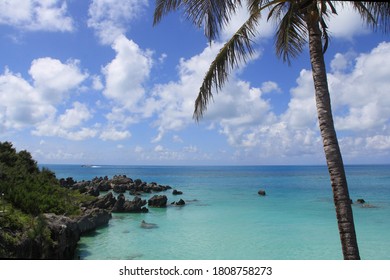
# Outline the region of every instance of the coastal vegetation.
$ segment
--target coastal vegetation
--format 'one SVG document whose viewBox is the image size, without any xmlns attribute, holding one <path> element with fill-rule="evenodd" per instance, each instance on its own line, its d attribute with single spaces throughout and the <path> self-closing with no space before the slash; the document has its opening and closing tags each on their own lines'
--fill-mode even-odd
<svg viewBox="0 0 390 280">
<path fill-rule="evenodd" d="M 72 177 L 57 179 L 53 172 L 45 168 L 40 169 L 37 163 L 26 150 L 17 152 L 10 142 L 0 142 L 0 233 L 0 258 L 47 259 L 71 259 L 75 258 L 76 249 L 80 236 L 108 224 L 112 212 L 127 213 L 146 213 L 150 210 L 144 206 L 159 208 L 167 208 L 167 196 L 152 194 L 170 190 L 170 186 L 160 185 L 154 182 L 148 183 L 144 182 L 140 179 L 133 180 L 125 175 L 115 175 L 111 180 L 107 177 L 94 178 L 89 181 L 75 181 Z M 185 203 L 183 199 L 176 202 L 171 202 L 172 206 L 182 207 Z M 150 194 L 151 198 L 147 201 L 140 198 L 141 194 Z M 126 199 L 124 195 L 126 191 L 135 198 L 131 201 Z M 173 190 L 173 195 L 181 195 L 181 191 Z M 105 191 L 105 196 L 99 193 Z"/>
<path fill-rule="evenodd" d="M 357 11 L 365 23 L 374 29 L 381 29 L 386 32 L 390 29 L 390 5 L 388 1 L 328 1 L 306 0 L 283 0 L 279 1 L 257 0 L 242 1 L 238 0 L 219 1 L 197 0 L 186 1 L 174 0 L 157 0 L 154 17 L 154 24 L 158 23 L 170 12 L 179 10 L 183 12 L 188 20 L 192 21 L 196 26 L 204 28 L 206 36 L 210 43 L 217 38 L 226 25 L 228 25 L 232 17 L 246 1 L 248 13 L 248 17 L 246 21 L 232 36 L 221 49 L 210 66 L 200 87 L 198 96 L 195 102 L 194 118 L 198 121 L 203 115 L 209 103 L 213 98 L 213 92 L 221 89 L 227 80 L 231 69 L 247 61 L 255 52 L 253 45 L 255 36 L 259 33 L 261 19 L 265 16 L 276 23 L 275 46 L 277 56 L 291 64 L 291 59 L 299 55 L 303 50 L 305 45 L 309 44 L 309 49 L 320 133 L 323 141 L 323 147 L 330 177 L 340 237 L 344 259 L 360 259 L 351 204 L 341 151 L 339 145 L 333 120 L 324 55 L 328 47 L 329 35 L 327 22 L 332 14 L 337 14 L 337 9 L 347 4 Z"/>
<path fill-rule="evenodd" d="M 81 211 L 79 205 L 93 199 L 89 196 L 83 195 L 78 191 L 74 191 L 61 187 L 54 173 L 45 168 L 40 169 L 30 153 L 24 150 L 17 152 L 11 142 L 0 142 L 0 192 L 1 196 L 0 209 L 0 258 L 17 258 L 20 247 L 27 248 L 21 244 L 29 244 L 30 248 L 34 244 L 45 247 L 49 247 L 53 245 L 51 233 L 43 216 L 44 213 L 50 213 L 72 217 L 80 215 Z"/>
</svg>

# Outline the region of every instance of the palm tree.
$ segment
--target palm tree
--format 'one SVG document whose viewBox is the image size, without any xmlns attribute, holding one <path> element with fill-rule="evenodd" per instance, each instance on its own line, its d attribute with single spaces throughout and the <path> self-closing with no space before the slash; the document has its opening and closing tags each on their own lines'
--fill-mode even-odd
<svg viewBox="0 0 390 280">
<path fill-rule="evenodd" d="M 195 103 L 194 118 L 199 121 L 213 96 L 213 90 L 219 91 L 226 82 L 230 70 L 247 60 L 253 53 L 253 38 L 257 35 L 257 31 L 261 17 L 267 12 L 267 20 L 273 19 L 276 23 L 275 46 L 277 56 L 290 64 L 290 59 L 299 55 L 308 42 L 315 92 L 315 96 L 320 130 L 333 193 L 336 214 L 344 259 L 360 259 L 349 192 L 342 157 L 339 146 L 333 120 L 324 59 L 324 54 L 328 46 L 329 37 L 327 23 L 330 14 L 337 14 L 336 2 L 340 5 L 351 5 L 361 16 L 364 21 L 374 29 L 381 29 L 386 32 L 390 29 L 390 2 L 363 1 L 328 1 L 306 0 L 203 0 L 156 0 L 156 5 L 154 17 L 154 24 L 158 23 L 167 13 L 181 9 L 184 13 L 196 26 L 205 28 L 205 34 L 211 43 L 216 38 L 235 12 L 246 2 L 249 13 L 248 19 L 224 45 L 210 66 L 205 76 Z"/>
</svg>

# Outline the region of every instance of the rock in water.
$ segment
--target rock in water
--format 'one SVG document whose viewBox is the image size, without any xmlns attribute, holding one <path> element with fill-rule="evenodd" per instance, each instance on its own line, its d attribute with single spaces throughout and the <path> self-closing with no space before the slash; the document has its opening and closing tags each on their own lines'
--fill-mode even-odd
<svg viewBox="0 0 390 280">
<path fill-rule="evenodd" d="M 148 212 L 148 208 L 143 207 L 147 202 L 138 197 L 136 197 L 131 201 L 125 200 L 125 196 L 122 194 L 120 194 L 113 208 L 112 207 L 112 212 L 118 212 L 139 213 L 144 213 Z"/>
<path fill-rule="evenodd" d="M 175 189 L 176 190 L 173 190 L 172 194 L 175 195 L 181 195 L 184 193 L 181 191 L 179 191 Z"/>
<path fill-rule="evenodd" d="M 105 209 L 94 208 L 92 209 L 87 209 L 82 216 L 76 219 L 80 233 L 81 234 L 83 234 L 94 230 L 98 227 L 108 224 L 108 223 L 111 218 L 112 217 L 110 212 L 109 211 Z"/>
<path fill-rule="evenodd" d="M 152 223 L 148 223 L 143 220 L 142 219 L 141 225 L 140 223 L 141 228 L 148 229 L 156 228 L 159 226 L 156 224 Z"/>
<path fill-rule="evenodd" d="M 148 200 L 148 204 L 150 207 L 165 208 L 167 204 L 167 196 L 163 195 L 154 195 L 153 197 Z"/>
<path fill-rule="evenodd" d="M 266 194 L 265 190 L 262 190 L 262 189 L 258 191 L 258 194 L 261 196 L 265 196 Z"/>
<path fill-rule="evenodd" d="M 360 204 L 364 204 L 365 202 L 365 200 L 363 199 L 357 199 L 357 201 L 356 202 Z"/>
</svg>

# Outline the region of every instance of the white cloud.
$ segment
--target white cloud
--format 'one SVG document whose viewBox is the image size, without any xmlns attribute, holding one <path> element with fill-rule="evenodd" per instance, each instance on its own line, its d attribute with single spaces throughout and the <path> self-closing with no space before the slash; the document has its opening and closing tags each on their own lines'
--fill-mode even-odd
<svg viewBox="0 0 390 280">
<path fill-rule="evenodd" d="M 158 106 L 155 109 L 157 116 L 155 123 L 159 132 L 153 142 L 159 142 L 167 131 L 175 131 L 183 129 L 189 124 L 195 122 L 192 118 L 194 107 L 194 102 L 197 96 L 199 87 L 208 68 L 222 44 L 215 43 L 210 47 L 206 47 L 202 53 L 187 60 L 181 59 L 178 66 L 179 78 L 178 82 L 172 82 L 165 84 L 157 85 L 153 91 L 153 98 Z"/>
<path fill-rule="evenodd" d="M 176 135 L 175 134 L 172 138 L 172 141 L 176 143 L 183 143 L 184 142 L 182 138 L 180 136 Z"/>
<path fill-rule="evenodd" d="M 69 91 L 76 88 L 86 79 L 88 75 L 81 72 L 79 66 L 79 61 L 75 60 L 67 61 L 65 64 L 58 60 L 48 57 L 33 60 L 29 72 L 34 81 L 34 86 L 38 92 L 39 91 L 43 98 L 51 103 L 59 103 L 64 99 Z"/>
<path fill-rule="evenodd" d="M 56 151 L 51 151 L 49 152 L 39 149 L 33 152 L 33 157 L 36 158 L 43 158 L 43 159 L 51 161 L 52 160 L 56 162 L 61 161 L 74 161 L 79 162 L 84 159 L 85 155 L 83 152 L 75 153 L 71 153 L 68 151 L 64 151 L 60 149 Z"/>
<path fill-rule="evenodd" d="M 42 136 L 57 136 L 69 139 L 78 140 L 94 136 L 97 132 L 92 128 L 80 127 L 83 123 L 92 118 L 92 114 L 86 105 L 79 102 L 74 102 L 72 108 L 65 108 L 64 114 L 59 113 L 57 106 L 65 101 L 69 97 L 70 93 L 77 89 L 87 76 L 80 71 L 78 64 L 72 61 L 64 64 L 58 60 L 50 58 L 43 58 L 32 61 L 29 73 L 32 79 L 31 83 L 23 78 L 20 74 L 14 74 L 10 70 L 6 69 L 3 75 L 0 75 L 0 102 L 1 104 L 0 117 L 2 129 L 9 130 L 26 128 L 27 127 L 34 127 L 32 134 Z"/>
<path fill-rule="evenodd" d="M 366 143 L 367 147 L 368 147 L 371 149 L 373 149 L 381 151 L 381 152 L 385 151 L 385 152 L 389 153 L 390 147 L 390 135 L 376 135 L 368 137 L 367 136 Z"/>
<path fill-rule="evenodd" d="M 280 89 L 278 84 L 272 81 L 267 81 L 262 83 L 261 90 L 263 93 L 276 92 L 281 92 L 281 89 Z"/>
<path fill-rule="evenodd" d="M 273 122 L 275 117 L 267 100 L 263 99 L 262 92 L 259 88 L 252 88 L 249 83 L 238 80 L 232 81 L 223 90 L 222 92 L 215 97 L 215 103 L 212 104 L 208 113 L 205 119 L 215 122 L 221 128 L 219 132 L 226 136 L 230 145 L 237 146 L 251 146 L 249 133 L 252 133 L 253 128 L 262 125 L 267 125 Z"/>
<path fill-rule="evenodd" d="M 159 58 L 160 59 L 158 59 L 160 63 L 164 63 L 164 62 L 168 56 L 166 53 L 162 53 Z"/>
<path fill-rule="evenodd" d="M 72 108 L 66 109 L 64 113 L 58 116 L 52 115 L 47 119 L 43 120 L 35 125 L 35 129 L 31 132 L 35 135 L 40 136 L 54 136 L 77 141 L 83 140 L 89 138 L 95 137 L 98 131 L 94 128 L 86 127 L 81 127 L 84 123 L 92 118 L 92 114 L 86 105 L 78 102 L 74 102 Z"/>
<path fill-rule="evenodd" d="M 164 152 L 165 150 L 163 146 L 161 145 L 157 145 L 154 149 L 155 152 L 160 153 Z"/>
<path fill-rule="evenodd" d="M 101 77 L 97 75 L 93 76 L 92 77 L 92 88 L 97 91 L 100 91 L 104 89 L 104 86 L 101 80 Z"/>
<path fill-rule="evenodd" d="M 55 31 L 68 32 L 74 30 L 74 24 L 72 18 L 67 15 L 67 6 L 66 1 L 56 0 L 2 0 L 0 3 L 0 24 L 4 24 L 12 26 L 19 29 L 31 31 L 37 31 L 41 30 L 46 31 Z"/>
<path fill-rule="evenodd" d="M 330 89 L 332 93 L 336 116 L 335 122 L 338 129 L 348 131 L 356 131 L 379 130 L 389 124 L 390 108 L 390 98 L 388 91 L 390 84 L 389 75 L 390 77 L 390 43 L 381 43 L 369 53 L 358 55 L 351 71 L 343 72 L 336 72 L 329 75 L 330 85 Z M 336 55 L 337 60 L 340 55 Z"/>
<path fill-rule="evenodd" d="M 148 5 L 148 0 L 123 0 L 119 1 L 113 0 L 93 0 L 89 7 L 89 13 L 88 26 L 94 29 L 102 44 L 112 44 L 116 39 L 119 36 L 126 33 L 126 31 L 129 26 L 131 21 L 140 17 L 140 16 Z"/>
<path fill-rule="evenodd" d="M 55 114 L 56 108 L 44 101 L 38 91 L 18 74 L 15 74 L 6 69 L 3 75 L 0 76 L 0 102 L 2 109 L 0 113 L 4 129 L 19 129 L 31 125 L 33 125 Z"/>
<path fill-rule="evenodd" d="M 343 38 L 351 41 L 353 37 L 357 35 L 367 34 L 370 32 L 368 26 L 364 25 L 361 17 L 357 11 L 353 9 L 351 5 L 345 5 L 344 4 L 342 8 L 341 5 L 337 5 L 336 7 L 338 15 L 331 15 L 328 23 L 329 31 L 330 35 L 335 38 Z"/>
<path fill-rule="evenodd" d="M 144 153 L 144 148 L 142 148 L 142 147 L 137 145 L 134 149 L 134 152 L 138 154 L 142 153 L 143 151 Z"/>
<path fill-rule="evenodd" d="M 153 98 L 148 98 L 148 94 L 145 88 L 146 83 L 148 80 L 153 63 L 152 52 L 147 50 L 143 50 L 134 42 L 121 35 L 115 41 L 112 46 L 116 54 L 115 58 L 102 69 L 105 80 L 103 94 L 109 101 L 110 112 L 105 115 L 109 124 L 109 128 L 120 127 L 122 131 L 111 130 L 105 131 L 101 134 L 100 138 L 104 140 L 121 140 L 132 136 L 126 129 L 129 125 L 137 123 L 141 120 L 152 116 L 157 106 L 159 106 Z"/>
<path fill-rule="evenodd" d="M 178 67 L 179 77 L 178 81 L 156 86 L 154 90 L 153 97 L 160 106 L 156 109 L 157 119 L 155 123 L 159 132 L 153 142 L 160 142 L 167 131 L 178 131 L 183 129 L 194 122 L 193 117 L 194 103 L 204 76 L 210 64 L 222 46 L 222 43 L 213 43 L 210 47 L 206 47 L 201 54 L 194 56 L 187 60 L 181 59 Z M 210 102 L 207 112 L 205 112 L 202 122 L 208 123 L 212 127 L 219 127 L 221 133 L 227 136 L 230 144 L 235 145 L 241 145 L 243 135 L 247 128 L 255 123 L 268 123 L 274 116 L 270 111 L 271 107 L 262 95 L 263 93 L 261 89 L 251 87 L 249 83 L 240 80 L 237 76 L 241 69 L 236 70 L 238 71 L 232 73 L 227 83 L 219 93 L 214 95 L 214 102 Z M 266 91 L 278 90 L 279 88 L 276 83 L 269 81 L 262 84 Z"/>
<path fill-rule="evenodd" d="M 111 127 L 102 132 L 99 138 L 105 141 L 109 140 L 113 141 L 117 141 L 126 139 L 131 137 L 131 133 L 128 131 L 120 131 L 115 128 Z"/>
<path fill-rule="evenodd" d="M 141 50 L 137 44 L 123 36 L 119 36 L 111 47 L 116 51 L 116 56 L 109 64 L 104 67 L 103 72 L 106 82 L 105 88 L 103 93 L 106 97 L 114 101 L 119 106 L 133 112 L 138 112 L 139 102 L 143 101 L 145 92 L 144 85 L 145 82 L 149 76 L 152 65 L 152 56 L 151 52 Z"/>
<path fill-rule="evenodd" d="M 290 90 L 291 98 L 286 111 L 278 116 L 274 114 L 268 100 L 264 96 L 266 92 L 280 90 L 277 84 L 271 81 L 265 81 L 260 88 L 251 87 L 250 83 L 239 79 L 237 73 L 232 74 L 228 83 L 218 94 L 214 95 L 214 101 L 210 105 L 201 123 L 206 123 L 213 130 L 217 129 L 227 140 L 230 146 L 237 148 L 237 156 L 241 158 L 292 158 L 303 163 L 306 156 L 314 162 L 323 161 L 322 141 L 319 133 L 313 83 L 311 71 L 303 69 L 300 73 L 295 87 Z M 356 54 L 352 52 L 337 54 L 331 62 L 331 71 L 328 75 L 336 128 L 340 132 L 339 139 L 346 158 L 350 158 L 359 152 L 368 155 L 375 152 L 388 150 L 390 130 L 390 98 L 388 94 L 390 70 L 390 43 L 382 43 L 368 54 Z M 194 102 L 204 74 L 215 53 L 214 47 L 218 50 L 218 43 L 206 49 L 202 53 L 187 60 L 181 59 L 179 66 L 179 80 L 155 87 L 154 96 L 161 106 L 156 112 L 158 117 L 156 123 L 159 133 L 154 142 L 159 142 L 168 131 L 180 131 L 193 122 L 192 117 Z M 159 152 L 167 154 L 167 149 L 158 146 Z M 353 136 L 345 137 L 344 133 L 348 134 Z"/>
<path fill-rule="evenodd" d="M 315 104 L 314 87 L 313 82 L 312 75 L 311 71 L 306 70 L 302 70 L 297 80 L 297 87 L 291 89 L 291 99 L 288 105 L 287 111 L 281 116 L 281 120 L 286 123 L 290 128 L 295 129 L 302 129 L 307 127 L 312 128 L 316 123 L 317 117 L 317 113 Z"/>
<path fill-rule="evenodd" d="M 65 113 L 59 116 L 58 119 L 60 123 L 60 126 L 66 129 L 68 129 L 73 128 L 78 126 L 85 121 L 89 120 L 92 116 L 92 115 L 87 106 L 78 102 L 74 102 L 73 104 L 73 108 L 70 109 L 66 109 Z"/>
<path fill-rule="evenodd" d="M 198 147 L 194 145 L 189 145 L 191 146 L 187 146 L 183 148 L 183 151 L 187 153 L 197 153 L 198 151 Z"/>
<path fill-rule="evenodd" d="M 331 63 L 331 72 L 327 74 L 332 102 L 332 108 L 335 124 L 343 154 L 348 159 L 365 156 L 382 155 L 389 153 L 390 125 L 390 96 L 388 95 L 390 70 L 390 43 L 385 43 L 380 44 L 369 53 L 355 54 L 348 52 L 344 54 L 336 54 Z M 304 146 L 306 151 L 321 151 L 318 125 L 316 120 L 317 116 L 315 105 L 313 83 L 310 70 L 302 70 L 297 81 L 297 87 L 291 89 L 291 98 L 287 111 L 280 116 L 280 122 L 286 125 L 285 129 L 280 130 L 283 139 L 289 139 L 288 145 L 295 148 Z M 274 144 L 276 149 L 284 147 L 280 153 L 288 155 L 288 146 L 281 143 L 272 134 L 268 137 Z M 273 127 L 270 131 L 275 131 Z"/>
</svg>

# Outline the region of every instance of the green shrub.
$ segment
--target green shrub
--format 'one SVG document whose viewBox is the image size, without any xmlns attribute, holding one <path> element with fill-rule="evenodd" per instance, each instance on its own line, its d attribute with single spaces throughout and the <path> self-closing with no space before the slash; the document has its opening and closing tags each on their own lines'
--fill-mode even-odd
<svg viewBox="0 0 390 280">
<path fill-rule="evenodd" d="M 86 196 L 81 195 L 77 192 L 61 187 L 54 173 L 46 168 L 40 170 L 36 161 L 32 158 L 30 153 L 26 151 L 17 152 L 9 142 L 0 142 L 0 177 L 1 181 L 0 188 L 0 192 L 4 194 L 4 198 L 14 206 L 26 213 L 36 216 L 40 214 L 49 212 L 57 214 L 76 215 L 80 213 L 79 205 L 81 202 L 90 199 Z"/>
</svg>

